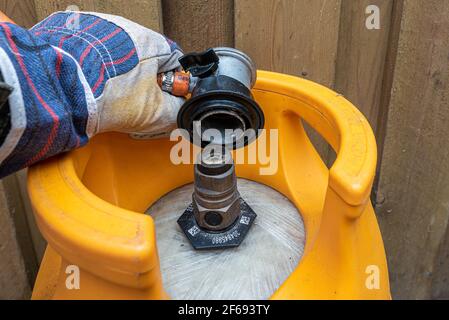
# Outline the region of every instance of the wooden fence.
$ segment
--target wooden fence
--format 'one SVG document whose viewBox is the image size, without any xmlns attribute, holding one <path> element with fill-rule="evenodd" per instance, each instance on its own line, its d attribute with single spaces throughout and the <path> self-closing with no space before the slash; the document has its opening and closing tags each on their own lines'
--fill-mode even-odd
<svg viewBox="0 0 449 320">
<path fill-rule="evenodd" d="M 387 251 L 393 297 L 399 298 L 449 298 L 449 94 L 449 1 L 443 0 L 229 0 L 60 0 L 0 0 L 0 9 L 21 25 L 29 27 L 52 12 L 65 9 L 69 5 L 77 5 L 81 10 L 97 11 L 122 15 L 168 35 L 182 46 L 185 51 L 200 50 L 215 46 L 234 46 L 248 53 L 256 62 L 259 68 L 296 75 L 321 83 L 343 94 L 363 112 L 371 124 L 377 138 L 379 154 L 378 172 L 373 192 L 373 199 Z M 26 197 L 23 172 L 3 180 L 1 187 L 4 191 L 0 200 L 0 241 L 8 244 L 0 249 L 0 254 L 8 260 L 0 259 L 0 297 L 19 297 L 28 295 L 45 244 L 36 230 Z M 380 29 L 367 29 L 365 22 L 370 13 L 365 10 L 370 5 L 377 5 L 380 15 Z M 332 163 L 333 153 L 322 139 L 311 131 L 314 142 L 326 162 Z M 15 293 L 4 288 L 16 288 Z M 22 254 L 16 254 L 19 247 Z"/>
</svg>

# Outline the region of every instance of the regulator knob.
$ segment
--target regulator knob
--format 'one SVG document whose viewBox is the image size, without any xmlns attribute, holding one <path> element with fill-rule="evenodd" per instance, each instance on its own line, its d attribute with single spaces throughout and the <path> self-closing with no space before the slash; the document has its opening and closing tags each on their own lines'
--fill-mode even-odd
<svg viewBox="0 0 449 320">
<path fill-rule="evenodd" d="M 205 78 L 213 74 L 217 70 L 219 62 L 219 57 L 212 48 L 211 48 L 203 52 L 195 52 L 183 55 L 179 60 L 180 63 L 184 70 L 190 72 L 193 77 Z"/>
</svg>

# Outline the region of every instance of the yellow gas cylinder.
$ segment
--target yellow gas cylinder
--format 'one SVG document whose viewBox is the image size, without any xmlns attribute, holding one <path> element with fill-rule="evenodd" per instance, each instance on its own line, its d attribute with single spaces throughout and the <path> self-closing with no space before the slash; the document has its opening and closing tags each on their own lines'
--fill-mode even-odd
<svg viewBox="0 0 449 320">
<path fill-rule="evenodd" d="M 303 255 L 289 275 L 272 293 L 272 299 L 390 299 L 387 264 L 382 239 L 370 199 L 376 164 L 376 141 L 367 120 L 355 107 L 342 96 L 327 88 L 307 80 L 276 73 L 259 71 L 253 94 L 265 114 L 265 129 L 278 129 L 278 168 L 274 174 L 261 175 L 259 170 L 266 165 L 257 159 L 256 164 L 236 164 L 236 172 L 239 177 L 269 186 L 284 195 L 301 213 L 305 229 L 305 245 Z M 124 134 L 111 133 L 97 136 L 84 147 L 37 164 L 29 169 L 28 188 L 37 223 L 48 244 L 33 292 L 33 299 L 162 299 L 169 298 L 162 281 L 162 273 L 170 270 L 161 270 L 160 257 L 164 254 L 156 243 L 156 226 L 153 216 L 142 214 L 159 199 L 174 189 L 192 182 L 193 176 L 192 165 L 174 165 L 170 159 L 170 150 L 176 142 L 165 139 L 136 141 Z M 331 168 L 327 168 L 306 135 L 301 119 L 313 127 L 335 150 L 337 157 Z M 66 284 L 75 270 L 79 270 L 80 283 L 78 289 Z"/>
</svg>

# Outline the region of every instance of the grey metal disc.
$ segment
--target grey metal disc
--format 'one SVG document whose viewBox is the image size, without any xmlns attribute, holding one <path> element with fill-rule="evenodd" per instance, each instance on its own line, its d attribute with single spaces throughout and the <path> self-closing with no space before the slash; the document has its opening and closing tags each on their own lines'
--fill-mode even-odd
<svg viewBox="0 0 449 320">
<path fill-rule="evenodd" d="M 270 187 L 244 179 L 238 179 L 238 186 L 241 196 L 257 213 L 257 217 L 247 236 L 239 247 L 230 249 L 201 251 L 194 250 L 176 221 L 192 200 L 193 184 L 187 185 L 168 193 L 146 211 L 155 219 L 156 226 L 157 242 L 164 288 L 172 299 L 268 299 L 285 280 L 298 264 L 302 256 L 305 243 L 305 231 L 301 215 L 294 205 L 284 196 Z"/>
</svg>

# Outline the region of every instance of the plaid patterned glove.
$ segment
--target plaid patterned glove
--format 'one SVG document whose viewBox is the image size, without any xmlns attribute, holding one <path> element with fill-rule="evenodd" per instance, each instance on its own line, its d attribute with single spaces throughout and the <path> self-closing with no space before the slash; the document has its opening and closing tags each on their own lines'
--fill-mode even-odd
<svg viewBox="0 0 449 320">
<path fill-rule="evenodd" d="M 159 135 L 167 133 L 175 126 L 176 116 L 183 100 L 161 91 L 157 84 L 157 73 L 179 68 L 178 59 L 182 54 L 175 43 L 155 32 L 123 18 L 99 13 L 56 12 L 30 30 L 26 30 L 10 23 L 0 23 L 0 69 L 5 82 L 15 88 L 9 98 L 11 127 L 0 149 L 0 177 L 54 155 L 86 144 L 89 138 L 100 132 L 113 131 Z"/>
</svg>

